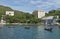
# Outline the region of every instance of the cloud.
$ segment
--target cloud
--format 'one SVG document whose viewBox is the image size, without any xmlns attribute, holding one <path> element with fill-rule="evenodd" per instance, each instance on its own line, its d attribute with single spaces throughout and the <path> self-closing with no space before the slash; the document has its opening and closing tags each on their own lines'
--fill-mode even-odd
<svg viewBox="0 0 60 39">
<path fill-rule="evenodd" d="M 39 9 L 44 9 L 48 11 L 48 10 L 53 9 L 60 8 L 60 0 L 32 0 L 29 2 L 33 5 L 34 5 Z"/>
<path fill-rule="evenodd" d="M 0 5 L 4 5 L 9 6 L 13 8 L 16 7 L 14 8 L 19 10 L 19 8 L 22 10 L 28 10 L 26 11 L 30 10 L 31 11 L 38 8 L 38 9 L 42 9 L 46 10 L 58 8 L 60 7 L 60 0 L 0 0 Z"/>
<path fill-rule="evenodd" d="M 49 0 L 45 1 L 43 0 L 39 0 L 35 1 L 31 0 L 31 2 L 30 3 L 37 6 L 43 6 L 41 7 L 47 6 L 51 6 L 55 5 L 59 6 L 60 4 L 60 0 Z"/>
</svg>

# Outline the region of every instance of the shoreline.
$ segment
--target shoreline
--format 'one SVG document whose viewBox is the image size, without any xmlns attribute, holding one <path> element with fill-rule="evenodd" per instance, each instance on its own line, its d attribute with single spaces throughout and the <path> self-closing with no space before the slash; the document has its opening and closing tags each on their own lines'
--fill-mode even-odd
<svg viewBox="0 0 60 39">
<path fill-rule="evenodd" d="M 1 23 L 0 24 L 15 24 L 26 25 L 30 25 L 30 24 L 34 25 L 35 23 Z M 36 23 L 37 24 L 42 24 L 40 23 Z"/>
<path fill-rule="evenodd" d="M 39 25 L 44 26 L 46 26 L 44 24 L 40 23 L 35 23 L 37 24 L 33 23 L 0 23 L 0 27 L 2 25 L 22 25 L 29 26 L 33 25 L 34 26 L 36 25 L 41 26 Z M 55 26 L 60 26 L 60 25 L 56 24 L 52 24 Z M 48 23 L 47 27 L 49 25 Z"/>
</svg>

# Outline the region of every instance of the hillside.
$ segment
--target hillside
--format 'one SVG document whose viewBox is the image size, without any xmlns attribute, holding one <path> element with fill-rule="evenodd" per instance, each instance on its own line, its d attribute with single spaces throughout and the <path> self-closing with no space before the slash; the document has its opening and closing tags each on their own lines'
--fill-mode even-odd
<svg viewBox="0 0 60 39">
<path fill-rule="evenodd" d="M 14 16 L 7 16 L 7 15 L 3 17 L 6 22 L 13 23 L 26 23 L 28 19 L 31 23 L 32 22 L 35 23 L 41 21 L 38 19 L 36 19 L 34 15 L 26 12 L 15 10 L 12 9 L 12 8 L 5 6 L 0 5 L 0 19 L 1 21 L 1 16 L 6 14 L 4 13 L 7 11 L 14 11 Z"/>
<path fill-rule="evenodd" d="M 3 14 L 4 14 L 6 10 L 7 11 L 14 10 L 9 7 L 0 5 L 0 13 Z"/>
<path fill-rule="evenodd" d="M 55 9 L 57 10 L 50 10 L 47 14 L 46 12 L 46 16 L 57 16 L 57 14 L 60 18 L 60 9 Z"/>
<path fill-rule="evenodd" d="M 14 11 L 16 15 L 17 13 L 21 14 L 19 13 L 26 13 L 21 11 L 15 10 L 12 9 L 12 8 L 5 6 L 0 5 L 0 13 L 5 14 L 6 11 Z"/>
<path fill-rule="evenodd" d="M 0 18 L 1 20 L 1 16 L 4 15 L 5 15 L 6 11 L 14 11 L 15 16 L 18 16 L 26 14 L 26 12 L 18 11 L 19 10 L 14 10 L 11 8 L 7 6 L 0 5 Z"/>
</svg>

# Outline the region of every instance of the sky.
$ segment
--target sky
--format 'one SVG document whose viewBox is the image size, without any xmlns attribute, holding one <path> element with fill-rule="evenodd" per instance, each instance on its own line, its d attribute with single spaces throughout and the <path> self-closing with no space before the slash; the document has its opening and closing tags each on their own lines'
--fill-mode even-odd
<svg viewBox="0 0 60 39">
<path fill-rule="evenodd" d="M 31 13 L 35 10 L 45 10 L 43 11 L 47 12 L 51 10 L 60 8 L 60 0 L 0 0 L 0 5 L 8 6 L 12 8 L 13 9 L 26 12 L 30 12 Z"/>
</svg>

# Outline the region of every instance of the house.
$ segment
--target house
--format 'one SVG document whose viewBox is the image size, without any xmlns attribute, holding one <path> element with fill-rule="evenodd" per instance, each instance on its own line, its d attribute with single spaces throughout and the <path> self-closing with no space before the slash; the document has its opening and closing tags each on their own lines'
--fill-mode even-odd
<svg viewBox="0 0 60 39">
<path fill-rule="evenodd" d="M 45 12 L 42 10 L 36 10 L 34 11 L 33 12 L 33 16 L 34 14 L 36 18 L 41 18 L 45 16 Z"/>
<path fill-rule="evenodd" d="M 14 16 L 14 11 L 6 11 L 6 15 L 13 16 Z"/>
</svg>

